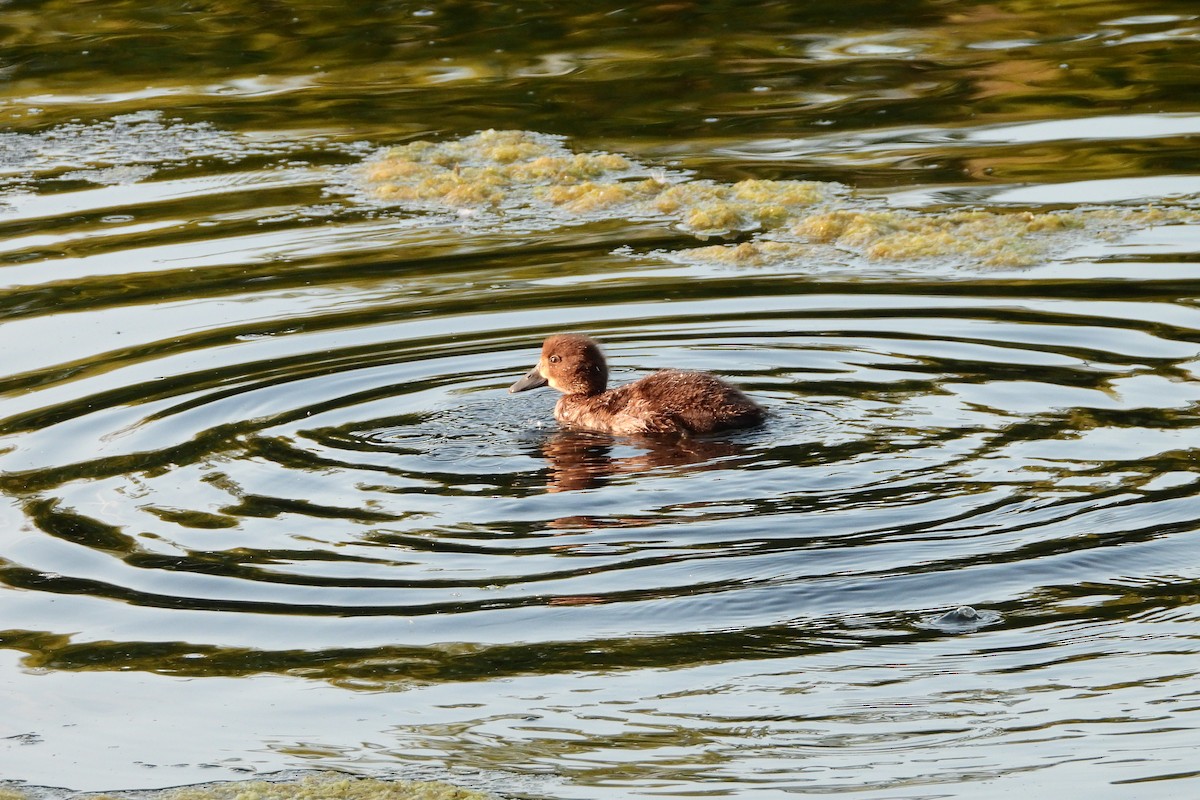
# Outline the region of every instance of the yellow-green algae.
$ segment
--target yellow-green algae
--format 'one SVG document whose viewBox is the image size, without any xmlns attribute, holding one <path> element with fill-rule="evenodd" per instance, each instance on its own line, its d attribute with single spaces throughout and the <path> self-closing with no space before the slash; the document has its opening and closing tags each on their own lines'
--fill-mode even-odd
<svg viewBox="0 0 1200 800">
<path fill-rule="evenodd" d="M 459 139 L 437 143 L 420 141 L 397 147 L 365 163 L 360 176 L 369 194 L 379 200 L 441 209 L 508 211 L 519 209 L 550 212 L 569 217 L 596 216 L 634 218 L 666 218 L 697 234 L 717 234 L 775 228 L 843 190 L 838 184 L 802 181 L 745 180 L 731 185 L 685 178 L 684 173 L 650 169 L 625 156 L 609 153 L 575 153 L 564 147 L 561 138 L 524 131 L 487 131 Z"/>
<path fill-rule="evenodd" d="M 1198 221 L 1200 213 L 1187 207 L 1155 208 L 1108 207 L 1046 212 L 968 209 L 922 212 L 884 207 L 883 201 L 857 198 L 839 183 L 750 179 L 731 184 L 692 179 L 680 171 L 652 170 L 628 157 L 611 153 L 574 153 L 565 146 L 561 138 L 526 131 L 487 131 L 445 142 L 420 141 L 395 148 L 365 163 L 361 175 L 365 190 L 376 199 L 442 210 L 487 210 L 502 215 L 550 217 L 565 221 L 596 219 L 663 220 L 700 237 L 736 234 L 751 237 L 748 241 L 687 249 L 670 255 L 694 261 L 755 266 L 780 264 L 836 254 L 869 262 L 969 260 L 972 264 L 993 267 L 1023 267 L 1090 236 L 1111 237 L 1154 225 Z"/>
<path fill-rule="evenodd" d="M 576 154 L 565 149 L 556 139 L 527 132 L 487 130 L 458 140 L 437 143 L 421 141 L 394 148 L 383 156 L 368 162 L 363 176 L 375 197 L 395 201 L 417 201 L 457 208 L 474 206 L 497 207 L 519 187 L 546 186 L 569 186 L 626 173 L 633 165 L 624 157 L 613 154 Z"/>
<path fill-rule="evenodd" d="M 337 773 L 321 773 L 307 776 L 297 781 L 230 781 L 152 791 L 139 791 L 127 793 L 77 793 L 71 795 L 72 800 L 204 800 L 494 800 L 494 796 L 440 782 L 383 781 L 375 779 L 350 777 Z M 0 800 L 28 800 L 29 796 L 13 789 L 0 789 Z"/>
<path fill-rule="evenodd" d="M 830 247 L 875 261 L 913 261 L 967 258 L 975 264 L 988 267 L 1024 267 L 1063 245 L 1066 232 L 1084 232 L 1103 237 L 1119 236 L 1130 231 L 1165 224 L 1196 223 L 1200 214 L 1188 208 L 1103 208 L 1039 213 L 1026 211 L 994 212 L 973 210 L 936 213 L 921 213 L 908 210 L 840 210 L 815 213 L 795 221 L 789 229 L 775 233 L 773 239 L 762 238 L 738 244 L 695 248 L 684 251 L 686 257 L 704 262 L 759 266 L 813 257 L 819 247 Z"/>
<path fill-rule="evenodd" d="M 688 256 L 702 260 L 749 265 L 762 265 L 800 257 L 812 251 L 812 245 L 824 245 L 860 255 L 872 261 L 908 261 L 967 256 L 983 266 L 1021 266 L 1043 254 L 1050 243 L 1046 234 L 1083 229 L 1087 220 L 1081 212 L 1060 212 L 1044 213 L 1020 212 L 1003 214 L 983 211 L 963 211 L 935 214 L 922 214 L 905 210 L 838 210 L 811 214 L 796 221 L 785 234 L 788 238 L 747 242 L 734 246 L 715 246 L 688 250 Z"/>
</svg>

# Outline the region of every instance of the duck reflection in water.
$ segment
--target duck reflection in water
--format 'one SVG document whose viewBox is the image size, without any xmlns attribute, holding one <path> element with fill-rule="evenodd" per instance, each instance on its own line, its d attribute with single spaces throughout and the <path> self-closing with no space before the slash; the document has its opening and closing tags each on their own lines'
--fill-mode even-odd
<svg viewBox="0 0 1200 800">
<path fill-rule="evenodd" d="M 602 485 L 615 476 L 638 474 L 654 470 L 676 467 L 688 472 L 715 469 L 729 469 L 743 460 L 752 460 L 744 445 L 735 442 L 677 437 L 631 437 L 623 442 L 608 435 L 582 431 L 560 430 L 534 445 L 531 455 L 544 458 L 549 462 L 547 489 L 550 493 L 594 488 Z M 589 524 L 595 521 L 576 518 L 565 518 L 554 521 L 553 526 L 571 527 L 580 523 Z M 634 455 L 619 457 L 612 454 L 621 445 L 630 445 L 644 451 Z M 636 524 L 646 524 L 648 520 L 635 520 Z"/>
<path fill-rule="evenodd" d="M 655 434 L 703 434 L 758 425 L 766 418 L 764 409 L 736 388 L 709 374 L 671 369 L 660 371 L 615 389 L 607 389 L 608 367 L 599 345 L 589 337 L 573 334 L 557 334 L 545 339 L 538 363 L 508 390 L 513 393 L 548 385 L 564 394 L 555 405 L 555 419 L 574 429 L 626 435 Z"/>
</svg>

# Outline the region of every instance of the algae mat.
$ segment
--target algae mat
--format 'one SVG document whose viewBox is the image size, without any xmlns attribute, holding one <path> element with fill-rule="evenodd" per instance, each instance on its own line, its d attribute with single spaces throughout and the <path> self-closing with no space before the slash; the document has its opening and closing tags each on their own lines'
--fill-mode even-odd
<svg viewBox="0 0 1200 800">
<path fill-rule="evenodd" d="M 228 781 L 151 791 L 78 793 L 44 787 L 24 789 L 0 787 L 0 800 L 42 800 L 46 798 L 70 797 L 74 800 L 489 800 L 496 796 L 435 781 L 390 781 L 351 777 L 337 773 L 323 772 L 299 776 L 295 773 L 285 773 L 286 777 L 280 780 Z"/>
<path fill-rule="evenodd" d="M 455 214 L 473 226 L 520 230 L 549 223 L 558 225 L 618 219 L 664 223 L 700 239 L 723 237 L 736 240 L 662 255 L 677 259 L 754 266 L 800 263 L 817 259 L 908 262 L 915 261 L 966 262 L 985 267 L 1026 267 L 1092 237 L 1119 239 L 1134 231 L 1165 224 L 1194 223 L 1200 214 L 1184 203 L 1137 207 L 1099 206 L 1046 210 L 1020 208 L 943 208 L 927 211 L 889 207 L 885 200 L 862 196 L 838 182 L 750 179 L 727 184 L 695 177 L 690 171 L 648 166 L 621 154 L 603 152 L 577 153 L 567 147 L 564 138 L 527 131 L 488 131 L 441 142 L 419 141 L 387 150 L 368 159 L 354 177 L 364 197 L 417 210 Z"/>
</svg>

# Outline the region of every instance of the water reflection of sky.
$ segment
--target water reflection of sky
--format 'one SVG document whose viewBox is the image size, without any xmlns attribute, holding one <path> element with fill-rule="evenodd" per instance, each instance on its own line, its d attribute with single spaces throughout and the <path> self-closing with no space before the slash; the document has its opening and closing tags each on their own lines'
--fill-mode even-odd
<svg viewBox="0 0 1200 800">
<path fill-rule="evenodd" d="M 1200 332 L 1195 303 L 1195 12 L 1187 3 L 877 7 L 758 4 L 732 12 L 691 4 L 593 9 L 383 7 L 335 14 L 307 4 L 171 16 L 128 2 L 83 16 L 74 2 L 8 6 L 0 149 L 0 532 L 0 777 L 82 789 L 157 787 L 300 767 L 451 780 L 504 794 L 560 798 L 936 794 L 990 798 L 1072 784 L 1097 797 L 1188 795 L 1193 777 L 1197 482 L 1193 473 Z M 772 262 L 718 260 L 691 251 L 758 241 L 761 229 L 697 232 L 664 215 L 572 215 L 527 199 L 496 210 L 383 202 L 357 182 L 363 162 L 416 139 L 453 142 L 489 127 L 562 137 L 564 152 L 617 154 L 662 180 L 725 188 L 746 180 L 827 182 L 835 207 L 938 215 L 1100 210 L 1124 221 L 1091 227 L 1024 265 L 986 266 L 974 258 L 870 259 L 839 244 Z M 713 441 L 641 441 L 561 431 L 551 418 L 554 392 L 506 395 L 548 331 L 585 330 L 604 340 L 617 383 L 669 366 L 712 370 L 745 387 L 772 411 L 768 427 Z M 987 625 L 936 624 L 962 604 L 980 609 Z"/>
</svg>

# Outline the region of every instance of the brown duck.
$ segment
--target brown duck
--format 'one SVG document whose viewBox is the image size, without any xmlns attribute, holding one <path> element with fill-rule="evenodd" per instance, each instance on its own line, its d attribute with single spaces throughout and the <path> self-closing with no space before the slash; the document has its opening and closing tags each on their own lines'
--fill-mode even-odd
<svg viewBox="0 0 1200 800">
<path fill-rule="evenodd" d="M 586 336 L 574 334 L 555 334 L 544 341 L 539 363 L 508 389 L 513 393 L 548 385 L 564 394 L 555 405 L 555 419 L 572 428 L 623 435 L 669 433 L 680 434 L 700 434 L 753 426 L 761 423 L 766 415 L 764 409 L 735 387 L 707 373 L 669 369 L 657 372 L 626 385 L 606 390 L 608 375 L 606 360 L 597 342 Z"/>
</svg>

